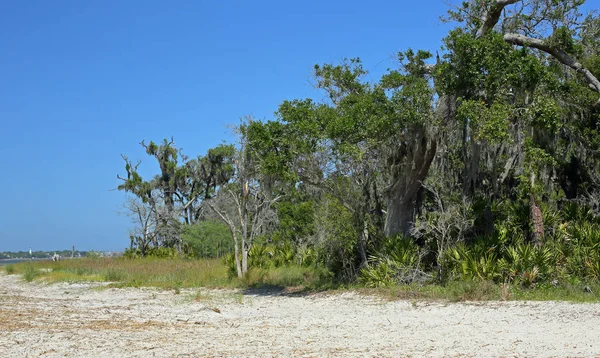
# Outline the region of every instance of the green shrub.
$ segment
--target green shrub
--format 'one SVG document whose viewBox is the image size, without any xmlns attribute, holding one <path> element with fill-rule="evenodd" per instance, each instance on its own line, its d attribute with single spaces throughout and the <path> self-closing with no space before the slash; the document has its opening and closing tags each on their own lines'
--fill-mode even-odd
<svg viewBox="0 0 600 358">
<path fill-rule="evenodd" d="M 249 259 L 249 266 L 252 267 L 264 269 L 277 266 L 276 262 L 274 258 L 276 251 L 275 246 L 271 245 L 264 245 L 254 244 L 248 253 Z"/>
<path fill-rule="evenodd" d="M 470 280 L 498 281 L 502 276 L 501 269 L 498 264 L 498 259 L 494 247 L 487 250 L 480 246 L 470 247 L 460 244 L 447 251 L 444 259 L 451 279 Z"/>
<path fill-rule="evenodd" d="M 360 271 L 359 282 L 367 287 L 390 287 L 395 286 L 398 282 L 396 281 L 397 269 L 396 264 L 388 259 L 386 260 L 379 260 L 375 263 L 364 268 Z"/>
<path fill-rule="evenodd" d="M 212 258 L 221 257 L 234 251 L 232 235 L 227 225 L 220 221 L 210 220 L 206 220 L 191 226 L 186 226 L 181 236 L 183 241 L 193 250 L 193 256 L 200 258 Z"/>
<path fill-rule="evenodd" d="M 141 250 L 137 248 L 128 248 L 124 251 L 123 256 L 124 257 L 128 259 L 138 259 L 143 257 Z"/>
<path fill-rule="evenodd" d="M 237 269 L 235 261 L 235 255 L 232 253 L 225 255 L 222 260 L 223 264 L 227 267 L 227 274 L 230 279 L 236 277 L 237 277 Z"/>
<path fill-rule="evenodd" d="M 401 236 L 391 238 L 386 238 L 381 245 L 381 249 L 377 254 L 370 257 L 368 266 L 364 267 L 360 272 L 358 281 L 368 287 L 390 287 L 399 284 L 411 283 L 415 281 L 423 281 L 424 276 L 420 261 L 420 254 L 418 246 L 411 241 Z"/>
<path fill-rule="evenodd" d="M 176 249 L 174 248 L 160 247 L 156 247 L 158 248 L 152 248 L 148 249 L 146 253 L 146 257 L 163 258 L 176 258 L 178 257 L 178 253 Z"/>
<path fill-rule="evenodd" d="M 333 274 L 324 268 L 310 267 L 304 267 L 296 265 L 288 265 L 290 266 L 274 267 L 267 269 L 262 269 L 254 268 L 250 270 L 244 279 L 245 284 L 249 286 L 260 286 L 264 285 L 271 286 L 296 287 L 296 286 L 309 287 L 320 287 L 330 282 Z"/>
</svg>

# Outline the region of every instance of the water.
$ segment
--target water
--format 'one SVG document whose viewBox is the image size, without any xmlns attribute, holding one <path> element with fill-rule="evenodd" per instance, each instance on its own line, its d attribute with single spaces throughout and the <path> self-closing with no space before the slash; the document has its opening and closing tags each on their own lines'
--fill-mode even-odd
<svg viewBox="0 0 600 358">
<path fill-rule="evenodd" d="M 21 262 L 34 261 L 49 260 L 47 259 L 0 259 L 0 266 L 4 266 L 4 265 L 20 263 Z"/>
</svg>

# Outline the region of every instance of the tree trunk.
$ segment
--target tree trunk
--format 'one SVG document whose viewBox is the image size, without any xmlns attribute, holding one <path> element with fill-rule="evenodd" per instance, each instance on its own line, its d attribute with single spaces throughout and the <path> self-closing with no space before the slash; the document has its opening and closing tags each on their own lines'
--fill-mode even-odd
<svg viewBox="0 0 600 358">
<path fill-rule="evenodd" d="M 359 248 L 361 260 L 361 265 L 359 266 L 363 267 L 368 266 L 368 261 L 366 253 L 366 248 L 369 237 L 369 227 L 367 217 L 363 212 L 363 217 L 362 219 L 363 223 L 363 227 L 359 237 Z"/>
<path fill-rule="evenodd" d="M 530 211 L 532 227 L 532 240 L 536 247 L 541 247 L 543 244 L 544 228 L 542 212 L 540 208 L 536 203 L 534 192 L 535 179 L 535 175 L 532 171 L 531 178 L 531 182 L 530 205 Z"/>
<path fill-rule="evenodd" d="M 248 255 L 249 251 L 246 246 L 242 250 L 242 277 L 247 274 L 248 270 Z"/>
<path fill-rule="evenodd" d="M 403 189 L 398 189 L 396 193 L 391 193 L 390 197 L 387 204 L 387 214 L 384 231 L 386 236 L 394 236 L 398 234 L 402 234 L 406 236 L 410 235 L 410 230 L 412 226 L 414 211 L 414 204 L 416 200 L 418 192 L 418 189 L 412 192 L 407 192 Z"/>
<path fill-rule="evenodd" d="M 234 241 L 234 258 L 236 266 L 238 279 L 243 277 L 242 267 L 240 261 L 239 250 L 239 241 L 236 234 L 235 229 L 235 227 L 230 226 L 230 230 L 232 233 Z"/>
<path fill-rule="evenodd" d="M 414 217 L 416 199 L 422 184 L 426 177 L 436 152 L 437 148 L 437 142 L 432 138 L 428 138 L 427 134 L 424 127 L 421 126 L 413 128 L 411 132 L 412 142 L 404 145 L 400 145 L 390 159 L 390 168 L 392 179 L 391 187 L 386 191 L 387 207 L 387 214 L 385 224 L 384 232 L 386 236 L 394 236 L 398 234 L 410 235 L 410 231 Z"/>
</svg>

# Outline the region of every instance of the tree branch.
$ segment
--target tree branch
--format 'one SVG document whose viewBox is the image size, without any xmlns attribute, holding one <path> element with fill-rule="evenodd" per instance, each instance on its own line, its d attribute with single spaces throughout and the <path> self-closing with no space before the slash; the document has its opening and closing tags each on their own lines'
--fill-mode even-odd
<svg viewBox="0 0 600 358">
<path fill-rule="evenodd" d="M 491 31 L 498 22 L 503 11 L 505 7 L 509 5 L 514 4 L 522 0 L 495 0 L 485 12 L 481 18 L 482 24 L 478 30 L 476 34 L 477 38 L 484 36 Z"/>
<path fill-rule="evenodd" d="M 520 46 L 535 48 L 544 52 L 552 56 L 561 63 L 582 74 L 590 87 L 592 89 L 600 94 L 600 82 L 597 77 L 575 59 L 565 52 L 560 49 L 553 47 L 542 40 L 528 37 L 520 34 L 509 33 L 504 35 L 504 40 L 509 43 Z M 600 98 L 594 105 L 596 108 L 600 108 Z"/>
</svg>

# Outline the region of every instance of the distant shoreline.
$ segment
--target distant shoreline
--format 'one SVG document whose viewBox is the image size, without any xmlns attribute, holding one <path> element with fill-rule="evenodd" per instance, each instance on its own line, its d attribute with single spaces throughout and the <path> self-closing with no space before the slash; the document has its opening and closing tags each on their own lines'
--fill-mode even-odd
<svg viewBox="0 0 600 358">
<path fill-rule="evenodd" d="M 50 258 L 16 258 L 14 259 L 0 259 L 0 266 L 3 266 L 9 264 L 14 264 L 23 262 L 36 261 L 48 261 L 52 259 Z"/>
</svg>

